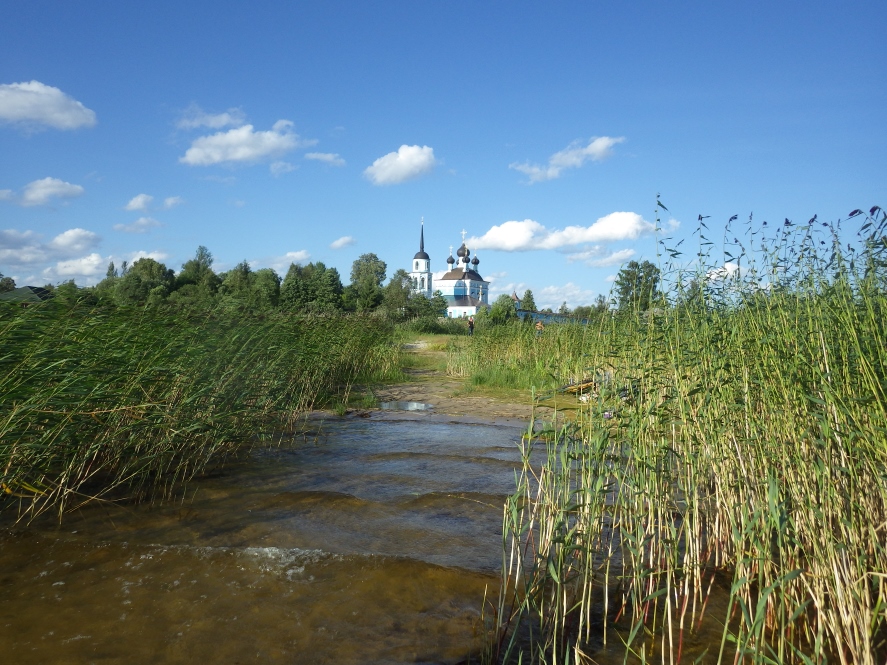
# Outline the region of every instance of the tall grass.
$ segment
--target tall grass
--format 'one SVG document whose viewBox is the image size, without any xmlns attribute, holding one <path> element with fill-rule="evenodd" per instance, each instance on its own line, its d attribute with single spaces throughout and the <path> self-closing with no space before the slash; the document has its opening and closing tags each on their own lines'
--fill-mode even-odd
<svg viewBox="0 0 887 665">
<path fill-rule="evenodd" d="M 9 306 L 0 315 L 0 509 L 16 509 L 30 517 L 50 508 L 61 511 L 117 489 L 127 496 L 162 495 L 224 456 L 256 441 L 271 429 L 292 427 L 297 417 L 334 393 L 348 392 L 355 380 L 372 380 L 398 371 L 397 348 L 392 342 L 392 328 L 380 320 L 351 317 L 296 317 L 276 315 L 265 318 L 239 318 L 228 315 L 176 315 L 155 310 L 102 309 L 81 305 L 50 303 L 24 310 Z"/>
<path fill-rule="evenodd" d="M 634 312 L 609 318 L 600 328 L 583 333 L 569 328 L 536 338 L 520 327 L 473 339 L 483 353 L 454 349 L 453 368 L 513 363 L 529 371 L 543 366 L 561 381 L 579 372 L 600 378 L 572 421 L 549 424 L 542 435 L 531 426 L 522 443 L 523 467 L 504 512 L 505 577 L 490 660 L 507 660 L 521 653 L 525 662 L 591 662 L 600 644 L 625 649 L 625 658 L 642 662 L 883 663 L 887 657 L 887 316 L 887 215 L 875 208 L 862 225 L 859 245 L 848 250 L 841 247 L 838 229 L 810 224 L 785 229 L 742 257 L 750 266 L 724 281 L 712 264 L 696 272 L 698 289 L 683 289 L 677 269 L 670 270 L 671 296 L 653 314 Z M 701 648 L 695 633 L 715 629 L 717 637 Z"/>
</svg>

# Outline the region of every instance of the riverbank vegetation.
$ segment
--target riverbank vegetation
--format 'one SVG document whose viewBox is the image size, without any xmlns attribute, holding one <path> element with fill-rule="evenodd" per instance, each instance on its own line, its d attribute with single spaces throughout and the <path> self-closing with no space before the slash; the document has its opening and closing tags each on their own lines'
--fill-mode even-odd
<svg viewBox="0 0 887 665">
<path fill-rule="evenodd" d="M 401 372 L 393 325 L 380 317 L 360 315 L 296 315 L 285 312 L 252 313 L 219 307 L 210 310 L 119 306 L 76 296 L 58 298 L 25 308 L 1 303 L 0 322 L 0 509 L 16 510 L 26 518 L 51 508 L 60 512 L 99 497 L 162 497 L 230 454 L 261 441 L 273 432 L 292 428 L 299 417 L 314 406 L 347 401 L 352 385 L 394 378 Z"/>
<path fill-rule="evenodd" d="M 497 606 L 490 661 L 557 662 L 591 662 L 600 649 L 623 649 L 627 662 L 884 663 L 887 649 L 887 214 L 874 207 L 868 216 L 855 210 L 846 226 L 858 222 L 858 243 L 846 246 L 846 230 L 812 220 L 802 226 L 787 222 L 770 235 L 764 227 L 725 232 L 727 262 L 711 262 L 706 226 L 699 226 L 699 267 L 689 274 L 678 266 L 682 250 L 663 246 L 666 259 L 652 290 L 633 291 L 588 326 L 548 325 L 540 335 L 523 323 L 485 327 L 450 348 L 449 371 L 511 385 L 527 381 L 571 410 L 571 417 L 531 428 L 522 443 L 523 467 L 504 513 L 504 586 Z"/>
</svg>

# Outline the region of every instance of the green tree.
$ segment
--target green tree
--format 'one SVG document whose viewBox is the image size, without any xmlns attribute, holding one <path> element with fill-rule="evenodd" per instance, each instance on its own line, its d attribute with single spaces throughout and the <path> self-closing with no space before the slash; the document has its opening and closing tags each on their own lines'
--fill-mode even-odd
<svg viewBox="0 0 887 665">
<path fill-rule="evenodd" d="M 327 268 L 321 261 L 303 266 L 292 263 L 289 268 L 281 286 L 280 297 L 280 304 L 283 309 L 294 312 L 331 312 L 341 308 L 343 287 L 338 271 L 334 268 Z"/>
<path fill-rule="evenodd" d="M 254 271 L 251 287 L 251 295 L 250 302 L 252 307 L 256 309 L 265 310 L 276 308 L 279 302 L 281 278 L 271 267 Z"/>
<path fill-rule="evenodd" d="M 11 277 L 4 277 L 0 272 L 0 293 L 11 291 L 15 289 L 16 285 L 14 281 Z"/>
<path fill-rule="evenodd" d="M 652 307 L 659 294 L 658 287 L 660 279 L 660 269 L 650 262 L 646 260 L 640 263 L 633 260 L 620 270 L 614 285 L 619 311 L 626 311 L 635 309 L 646 311 Z"/>
<path fill-rule="evenodd" d="M 517 312 L 515 303 L 510 295 L 504 294 L 499 296 L 493 304 L 490 311 L 490 322 L 496 324 L 503 324 L 510 320 L 517 318 Z"/>
<path fill-rule="evenodd" d="M 214 294 L 220 285 L 221 280 L 212 269 L 214 260 L 212 255 L 206 247 L 201 245 L 197 249 L 194 257 L 183 264 L 182 269 L 176 278 L 176 288 L 180 288 L 191 283 L 209 294 Z"/>
<path fill-rule="evenodd" d="M 259 312 L 277 307 L 280 294 L 280 278 L 274 270 L 270 268 L 253 271 L 247 261 L 243 261 L 234 268 L 220 276 L 222 280 L 219 290 L 222 305 L 226 308 L 249 312 Z"/>
<path fill-rule="evenodd" d="M 411 300 L 415 299 L 412 293 L 412 280 L 406 271 L 402 269 L 398 269 L 394 274 L 388 284 L 384 287 L 383 294 L 383 305 L 389 316 L 396 318 L 405 318 L 414 315 Z"/>
<path fill-rule="evenodd" d="M 520 300 L 521 306 L 521 310 L 528 312 L 535 312 L 537 307 L 534 298 L 532 291 L 529 289 L 527 289 Z"/>
<path fill-rule="evenodd" d="M 164 300 L 174 283 L 174 273 L 163 264 L 151 258 L 145 257 L 134 262 L 119 279 L 114 290 L 114 298 L 121 305 L 133 305 L 158 304 Z"/>
<path fill-rule="evenodd" d="M 358 311 L 372 310 L 382 302 L 383 297 L 382 284 L 385 278 L 387 267 L 374 253 L 368 253 L 360 256 L 352 265 L 349 299 Z"/>
<path fill-rule="evenodd" d="M 566 302 L 565 300 L 560 307 L 558 309 L 558 314 L 566 315 L 570 315 L 571 311 Z"/>
</svg>

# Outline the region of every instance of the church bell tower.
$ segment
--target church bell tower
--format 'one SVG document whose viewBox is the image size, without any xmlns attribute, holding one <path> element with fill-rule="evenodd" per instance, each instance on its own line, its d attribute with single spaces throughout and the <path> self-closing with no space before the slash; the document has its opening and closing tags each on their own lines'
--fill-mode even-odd
<svg viewBox="0 0 887 665">
<path fill-rule="evenodd" d="M 421 222 L 420 237 L 420 244 L 419 251 L 415 255 L 412 262 L 410 277 L 412 281 L 412 289 L 414 293 L 420 293 L 431 299 L 433 293 L 432 284 L 432 274 L 430 270 L 430 258 L 424 249 L 424 217 Z"/>
</svg>

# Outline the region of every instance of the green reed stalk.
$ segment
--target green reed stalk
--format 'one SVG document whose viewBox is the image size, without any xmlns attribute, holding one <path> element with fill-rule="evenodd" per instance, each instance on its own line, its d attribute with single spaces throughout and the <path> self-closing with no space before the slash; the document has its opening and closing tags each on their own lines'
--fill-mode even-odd
<svg viewBox="0 0 887 665">
<path fill-rule="evenodd" d="M 707 658 L 725 662 L 776 663 L 877 663 L 887 658 L 887 318 L 887 214 L 874 210 L 861 226 L 860 249 L 841 250 L 838 228 L 787 224 L 771 239 L 750 228 L 729 258 L 744 261 L 748 271 L 729 280 L 712 278 L 714 266 L 696 271 L 697 292 L 681 291 L 679 268 L 665 270 L 676 286 L 654 313 L 628 312 L 608 317 L 594 328 L 550 326 L 538 337 L 517 326 L 479 333 L 449 350 L 449 368 L 455 374 L 474 375 L 499 364 L 527 378 L 550 374 L 548 387 L 595 375 L 601 378 L 588 403 L 572 403 L 576 419 L 547 429 L 544 452 L 533 431 L 523 443 L 523 469 L 506 515 L 507 580 L 499 606 L 500 642 L 511 646 L 491 654 L 491 661 L 521 652 L 534 662 L 592 662 L 595 639 L 623 645 L 627 658 L 672 664 L 701 658 L 693 634 L 718 628 L 721 638 L 709 644 Z M 770 248 L 745 254 L 743 242 Z M 718 608 L 712 596 L 725 597 Z"/>
<path fill-rule="evenodd" d="M 40 307 L 4 310 L 0 329 L 0 509 L 18 509 L 23 516 L 33 516 L 52 507 L 60 512 L 120 488 L 125 496 L 167 495 L 177 486 L 226 456 L 267 436 L 268 430 L 293 427 L 299 417 L 332 394 L 347 392 L 356 380 L 371 380 L 397 371 L 397 350 L 390 325 L 371 319 L 280 316 L 238 319 L 220 315 L 184 316 L 161 312 L 95 308 L 48 303 Z"/>
</svg>

